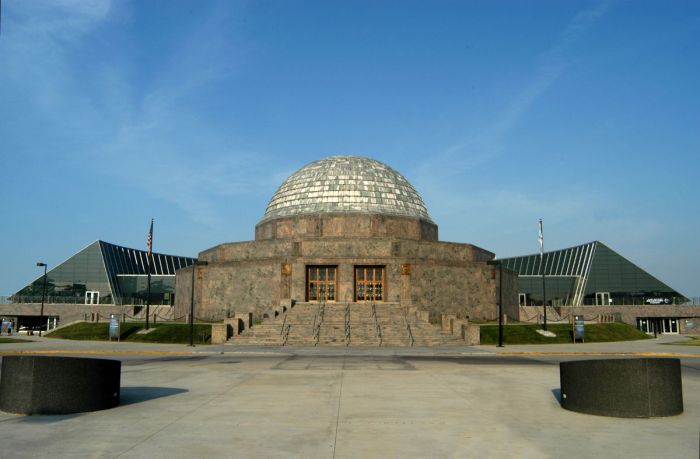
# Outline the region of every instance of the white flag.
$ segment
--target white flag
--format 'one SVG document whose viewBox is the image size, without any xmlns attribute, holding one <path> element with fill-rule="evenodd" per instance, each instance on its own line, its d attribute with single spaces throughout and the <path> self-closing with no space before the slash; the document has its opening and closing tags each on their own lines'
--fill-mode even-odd
<svg viewBox="0 0 700 459">
<path fill-rule="evenodd" d="M 543 255 L 543 243 L 544 239 L 543 234 L 543 222 L 541 218 L 539 221 L 539 236 L 538 241 L 539 239 L 540 249 L 541 255 Z"/>
</svg>

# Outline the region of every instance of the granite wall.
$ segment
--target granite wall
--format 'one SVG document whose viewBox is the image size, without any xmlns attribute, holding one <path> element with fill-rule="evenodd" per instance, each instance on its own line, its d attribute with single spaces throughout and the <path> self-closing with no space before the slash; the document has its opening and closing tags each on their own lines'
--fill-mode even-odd
<svg viewBox="0 0 700 459">
<path fill-rule="evenodd" d="M 337 266 L 337 301 L 350 302 L 354 301 L 354 267 L 364 265 L 385 265 L 385 301 L 396 302 L 428 310 L 435 317 L 444 312 L 454 312 L 479 320 L 497 318 L 497 272 L 486 261 L 492 259 L 495 254 L 468 244 L 388 238 L 341 238 L 321 237 L 300 239 L 252 241 L 219 245 L 201 253 L 198 258 L 209 265 L 197 267 L 195 286 L 195 317 L 210 320 L 219 320 L 238 312 L 251 311 L 258 319 L 285 300 L 306 301 L 306 267 L 310 265 L 326 265 Z M 189 312 L 192 279 L 191 267 L 177 271 L 175 317 Z M 504 271 L 504 303 L 517 304 L 517 279 Z"/>
<path fill-rule="evenodd" d="M 431 222 L 416 218 L 378 214 L 352 213 L 323 213 L 274 219 L 261 222 L 256 226 L 255 239 L 260 240 L 299 238 L 376 237 L 391 237 L 420 240 L 438 240 L 438 226 Z"/>
</svg>

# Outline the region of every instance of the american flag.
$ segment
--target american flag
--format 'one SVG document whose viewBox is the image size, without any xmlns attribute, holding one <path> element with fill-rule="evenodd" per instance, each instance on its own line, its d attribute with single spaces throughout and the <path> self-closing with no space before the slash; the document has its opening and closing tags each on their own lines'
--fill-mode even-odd
<svg viewBox="0 0 700 459">
<path fill-rule="evenodd" d="M 149 257 L 152 253 L 153 231 L 153 218 L 151 221 L 150 228 L 149 230 L 147 239 L 148 253 Z"/>
<path fill-rule="evenodd" d="M 543 239 L 544 241 L 543 232 L 543 222 L 541 218 L 539 221 L 539 235 L 538 240 L 539 240 L 541 256 L 543 255 Z"/>
</svg>

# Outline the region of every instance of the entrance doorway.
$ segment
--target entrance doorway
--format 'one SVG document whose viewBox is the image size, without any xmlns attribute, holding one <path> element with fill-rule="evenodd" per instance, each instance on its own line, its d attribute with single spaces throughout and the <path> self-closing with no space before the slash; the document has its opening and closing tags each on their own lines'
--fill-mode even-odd
<svg viewBox="0 0 700 459">
<path fill-rule="evenodd" d="M 355 301 L 359 302 L 378 301 L 384 301 L 385 295 L 385 266 L 355 266 Z"/>
<path fill-rule="evenodd" d="M 661 321 L 661 332 L 667 334 L 679 334 L 678 327 L 678 320 L 675 318 L 663 318 Z"/>
<path fill-rule="evenodd" d="M 659 333 L 668 334 L 679 334 L 678 322 L 678 318 L 637 318 L 637 328 L 642 331 L 649 334 L 655 334 Z"/>
<path fill-rule="evenodd" d="M 337 266 L 307 266 L 307 301 L 336 301 Z"/>
<path fill-rule="evenodd" d="M 596 292 L 596 305 L 605 306 L 611 305 L 610 304 L 610 293 L 608 292 Z"/>
</svg>

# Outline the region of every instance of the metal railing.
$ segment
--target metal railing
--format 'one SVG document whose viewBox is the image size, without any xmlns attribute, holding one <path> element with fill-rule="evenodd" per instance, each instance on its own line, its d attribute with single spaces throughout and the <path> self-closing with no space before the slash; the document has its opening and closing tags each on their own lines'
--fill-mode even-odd
<svg viewBox="0 0 700 459">
<path fill-rule="evenodd" d="M 375 327 L 375 332 L 376 336 L 378 339 L 378 345 L 381 346 L 382 342 L 382 338 L 381 327 L 378 320 L 377 316 L 376 305 L 373 300 L 371 307 L 371 314 L 374 321 Z"/>
<path fill-rule="evenodd" d="M 282 346 L 288 345 L 287 344 L 287 340 L 288 342 L 289 335 L 291 328 L 291 324 L 287 324 L 286 327 L 285 329 L 284 327 L 284 332 L 282 336 Z"/>
<path fill-rule="evenodd" d="M 407 318 L 406 311 L 402 309 L 403 313 L 403 318 L 404 322 L 407 332 L 408 336 L 409 344 L 411 347 L 413 346 L 415 341 L 409 322 Z"/>
<path fill-rule="evenodd" d="M 325 301 L 319 304 L 319 309 L 314 319 L 313 342 L 314 346 L 318 345 L 320 338 L 320 334 L 321 326 L 325 313 Z"/>
<path fill-rule="evenodd" d="M 349 303 L 345 303 L 345 338 L 346 346 L 349 346 L 350 342 L 350 310 Z"/>
<path fill-rule="evenodd" d="M 287 315 L 286 312 L 284 318 L 283 323 L 280 330 L 280 335 L 281 337 L 284 333 L 287 320 Z"/>
<path fill-rule="evenodd" d="M 595 298 L 583 298 L 580 305 L 574 305 L 570 299 L 548 299 L 548 306 L 553 306 L 557 307 L 564 306 L 661 306 L 665 305 L 670 306 L 700 306 L 700 297 L 693 297 L 689 298 L 681 297 L 673 297 L 651 296 L 649 297 L 614 297 L 610 298 L 611 302 L 608 304 L 599 304 L 599 300 Z M 542 301 L 538 299 L 532 299 L 528 298 L 527 303 L 522 306 L 537 306 L 542 307 Z"/>
<path fill-rule="evenodd" d="M 138 305 L 146 305 L 146 301 L 144 298 L 132 297 L 122 297 L 116 304 L 111 297 L 100 297 L 100 304 L 86 304 L 84 296 L 71 296 L 49 295 L 44 298 L 44 304 L 64 304 L 79 305 L 102 306 L 102 305 L 109 306 L 121 305 L 125 306 Z M 25 296 L 11 295 L 9 296 L 0 296 L 0 304 L 8 305 L 9 304 L 38 304 L 42 302 L 42 296 Z M 171 302 L 161 298 L 153 298 L 149 304 L 153 306 L 172 306 Z"/>
</svg>

